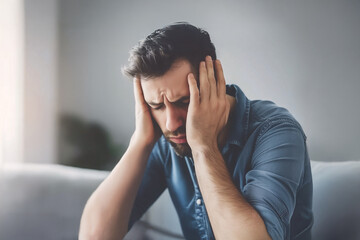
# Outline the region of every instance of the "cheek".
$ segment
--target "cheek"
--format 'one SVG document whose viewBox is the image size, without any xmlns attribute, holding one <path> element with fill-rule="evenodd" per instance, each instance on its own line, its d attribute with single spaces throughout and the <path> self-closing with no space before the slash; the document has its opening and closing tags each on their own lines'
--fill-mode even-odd
<svg viewBox="0 0 360 240">
<path fill-rule="evenodd" d="M 166 121 L 166 113 L 163 111 L 159 111 L 151 109 L 151 112 L 152 116 L 156 122 L 162 130 L 165 129 Z"/>
<path fill-rule="evenodd" d="M 187 107 L 186 110 L 184 110 L 183 114 L 182 112 L 182 117 L 184 120 L 184 124 L 186 124 L 187 114 Z"/>
</svg>

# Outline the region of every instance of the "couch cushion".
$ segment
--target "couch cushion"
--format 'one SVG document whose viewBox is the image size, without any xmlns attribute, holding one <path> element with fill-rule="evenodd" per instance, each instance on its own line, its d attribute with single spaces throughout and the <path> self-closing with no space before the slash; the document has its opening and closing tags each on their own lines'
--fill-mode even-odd
<svg viewBox="0 0 360 240">
<path fill-rule="evenodd" d="M 312 161 L 312 168 L 314 191 L 313 212 L 314 210 L 314 225 L 312 231 L 313 239 L 317 240 L 360 239 L 360 161 L 332 162 L 316 162 Z"/>
<path fill-rule="evenodd" d="M 53 165 L 23 164 L 25 165 L 12 165 L 3 167 L 0 172 L 0 239 L 8 240 L 37 239 L 76 239 L 82 211 L 87 199 L 100 183 L 108 174 L 108 172 Z M 353 239 L 360 239 L 360 189 L 360 161 L 336 162 L 312 162 L 312 167 L 314 187 L 314 195 L 313 208 L 314 214 L 313 239 L 318 240 Z M 133 236 L 127 236 L 131 239 L 139 239 Z"/>
</svg>

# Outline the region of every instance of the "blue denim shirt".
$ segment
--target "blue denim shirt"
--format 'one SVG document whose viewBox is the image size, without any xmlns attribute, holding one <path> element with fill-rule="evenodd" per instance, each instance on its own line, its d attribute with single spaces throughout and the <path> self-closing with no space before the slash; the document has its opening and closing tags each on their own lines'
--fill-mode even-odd
<svg viewBox="0 0 360 240">
<path fill-rule="evenodd" d="M 261 216 L 272 239 L 310 239 L 310 230 L 313 223 L 312 204 L 312 179 L 309 158 L 306 145 L 306 137 L 300 125 L 286 109 L 277 106 L 269 101 L 249 101 L 237 85 L 227 85 L 227 94 L 234 96 L 236 100 L 235 108 L 229 119 L 231 130 L 225 145 L 222 150 L 222 155 L 234 184 L 239 191 Z M 136 198 L 130 220 L 129 229 L 141 216 L 167 187 L 179 217 L 183 233 L 186 239 L 215 239 L 196 177 L 193 161 L 191 157 L 182 158 L 176 155 L 171 146 L 162 136 L 155 146 L 150 156 L 146 170 Z"/>
</svg>

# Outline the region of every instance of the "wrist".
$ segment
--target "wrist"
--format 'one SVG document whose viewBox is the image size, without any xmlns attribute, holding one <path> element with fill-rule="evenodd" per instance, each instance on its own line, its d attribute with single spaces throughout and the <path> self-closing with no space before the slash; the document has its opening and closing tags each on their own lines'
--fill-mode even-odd
<svg viewBox="0 0 360 240">
<path fill-rule="evenodd" d="M 217 144 L 206 144 L 202 145 L 199 145 L 193 148 L 191 148 L 192 150 L 192 154 L 194 159 L 199 159 L 204 157 L 207 158 L 210 156 L 213 156 L 219 153 L 220 153 L 219 149 Z"/>
<path fill-rule="evenodd" d="M 135 148 L 139 150 L 139 151 L 146 152 L 150 153 L 152 150 L 156 142 L 154 138 L 152 141 L 146 141 L 146 140 L 142 138 L 137 136 L 136 133 L 134 133 L 131 138 L 129 145 L 129 148 Z"/>
</svg>

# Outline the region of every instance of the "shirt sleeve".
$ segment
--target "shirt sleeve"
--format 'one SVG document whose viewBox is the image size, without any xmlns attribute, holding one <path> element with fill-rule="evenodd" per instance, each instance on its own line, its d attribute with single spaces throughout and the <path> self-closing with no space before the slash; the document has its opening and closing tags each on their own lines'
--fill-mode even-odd
<svg viewBox="0 0 360 240">
<path fill-rule="evenodd" d="M 141 218 L 141 217 L 146 211 L 156 200 L 162 193 L 166 187 L 166 181 L 164 172 L 164 168 L 160 157 L 158 145 L 157 143 L 149 157 L 145 172 L 137 194 L 135 200 L 132 211 L 130 217 L 128 228 L 129 231 L 134 223 Z"/>
<path fill-rule="evenodd" d="M 255 208 L 262 218 L 266 226 L 268 232 L 272 239 L 288 239 L 289 235 L 290 220 L 295 208 L 297 190 L 302 181 L 306 156 L 306 148 L 305 137 L 299 127 L 288 123 L 282 123 L 271 127 L 259 136 L 255 146 L 250 169 L 245 175 L 246 182 L 243 193 L 248 202 Z"/>
</svg>

